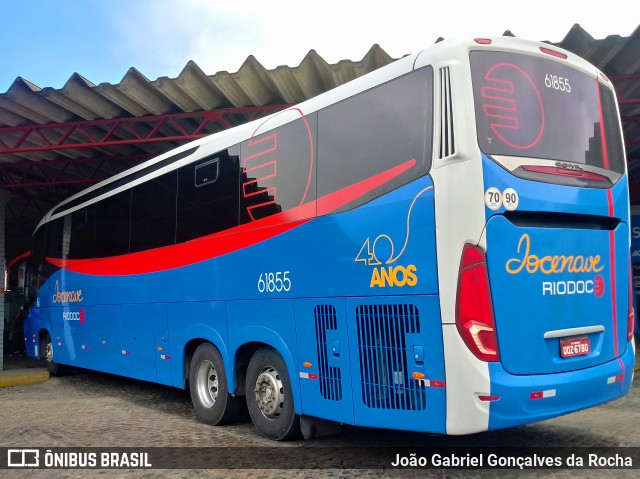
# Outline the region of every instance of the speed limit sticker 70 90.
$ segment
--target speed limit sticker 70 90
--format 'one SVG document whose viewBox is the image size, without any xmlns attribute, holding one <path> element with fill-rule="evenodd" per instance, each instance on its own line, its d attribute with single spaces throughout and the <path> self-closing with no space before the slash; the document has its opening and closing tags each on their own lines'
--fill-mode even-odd
<svg viewBox="0 0 640 479">
<path fill-rule="evenodd" d="M 488 208 L 492 210 L 497 210 L 501 207 L 502 203 L 502 194 L 496 187 L 491 187 L 486 190 L 485 195 L 485 203 Z"/>
<path fill-rule="evenodd" d="M 509 211 L 514 211 L 518 206 L 519 202 L 519 198 L 517 193 L 513 188 L 508 188 L 504 190 L 502 195 L 504 207 Z"/>
</svg>

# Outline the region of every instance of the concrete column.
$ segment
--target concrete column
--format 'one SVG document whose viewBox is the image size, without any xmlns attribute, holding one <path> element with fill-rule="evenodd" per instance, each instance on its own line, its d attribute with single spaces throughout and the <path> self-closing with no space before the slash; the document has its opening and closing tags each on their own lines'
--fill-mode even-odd
<svg viewBox="0 0 640 479">
<path fill-rule="evenodd" d="M 3 369 L 4 343 L 5 311 L 5 296 L 4 291 L 7 285 L 5 284 L 6 278 L 6 262 L 5 239 L 5 208 L 9 195 L 4 191 L 0 191 L 0 269 L 0 288 L 2 292 L 0 295 L 0 370 Z"/>
</svg>

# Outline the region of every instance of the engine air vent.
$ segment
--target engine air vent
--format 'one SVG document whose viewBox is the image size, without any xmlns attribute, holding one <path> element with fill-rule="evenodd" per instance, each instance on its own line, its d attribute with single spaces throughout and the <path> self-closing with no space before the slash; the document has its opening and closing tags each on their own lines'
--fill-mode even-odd
<svg viewBox="0 0 640 479">
<path fill-rule="evenodd" d="M 358 307 L 356 312 L 362 395 L 364 404 L 370 408 L 398 410 L 423 410 L 426 405 L 426 386 L 411 377 L 407 363 L 406 334 L 418 334 L 420 330 L 418 310 L 414 305 L 396 305 L 363 305 Z"/>
<path fill-rule="evenodd" d="M 438 157 L 441 159 L 453 155 L 455 150 L 454 121 L 452 103 L 452 97 L 451 80 L 449 67 L 439 68 L 439 83 L 440 117 L 437 121 L 438 129 L 438 134 L 436 140 L 438 143 L 437 147 Z"/>
</svg>

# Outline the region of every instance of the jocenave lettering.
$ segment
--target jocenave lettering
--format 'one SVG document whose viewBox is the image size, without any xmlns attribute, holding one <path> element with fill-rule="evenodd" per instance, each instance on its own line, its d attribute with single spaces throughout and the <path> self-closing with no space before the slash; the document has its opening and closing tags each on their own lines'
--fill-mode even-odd
<svg viewBox="0 0 640 479">
<path fill-rule="evenodd" d="M 59 281 L 56 281 L 55 286 L 56 290 L 52 297 L 53 303 L 79 303 L 83 301 L 82 290 L 60 291 L 59 285 Z"/>
<path fill-rule="evenodd" d="M 517 252 L 522 256 L 509 259 L 506 263 L 506 269 L 509 274 L 517 274 L 524 270 L 529 273 L 533 274 L 539 271 L 544 274 L 557 274 L 565 272 L 572 273 L 582 273 L 599 272 L 603 270 L 604 266 L 600 265 L 601 255 L 588 256 L 576 255 L 567 256 L 563 255 L 549 255 L 541 257 L 531 253 L 531 241 L 528 234 L 523 234 L 519 241 Z"/>
</svg>

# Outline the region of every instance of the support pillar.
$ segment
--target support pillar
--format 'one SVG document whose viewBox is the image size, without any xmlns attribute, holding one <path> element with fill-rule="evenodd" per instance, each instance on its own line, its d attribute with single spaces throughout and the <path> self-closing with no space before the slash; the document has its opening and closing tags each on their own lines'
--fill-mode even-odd
<svg viewBox="0 0 640 479">
<path fill-rule="evenodd" d="M 5 232 L 5 207 L 9 197 L 9 194 L 5 191 L 0 190 L 0 269 L 1 267 L 0 276 L 0 359 L 0 371 L 4 368 L 3 358 L 4 356 L 4 339 L 5 317 L 5 290 L 7 286 L 6 267 Z"/>
</svg>

